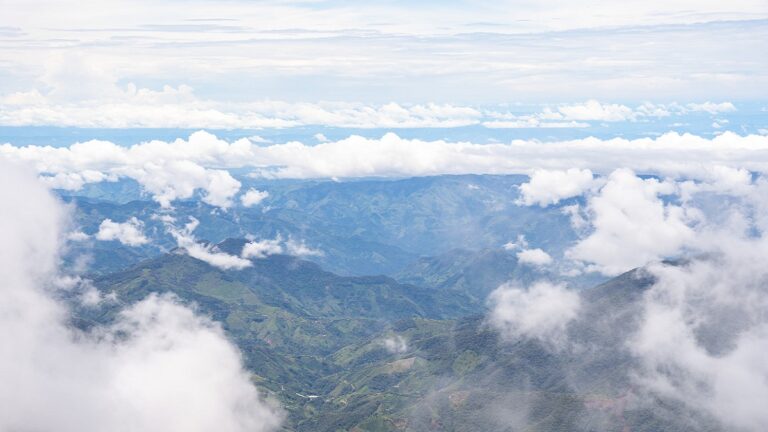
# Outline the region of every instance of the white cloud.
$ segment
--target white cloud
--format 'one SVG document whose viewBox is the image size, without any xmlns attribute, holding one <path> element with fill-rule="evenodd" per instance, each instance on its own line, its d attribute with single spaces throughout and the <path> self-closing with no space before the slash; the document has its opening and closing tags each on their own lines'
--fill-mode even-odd
<svg viewBox="0 0 768 432">
<path fill-rule="evenodd" d="M 736 167 L 759 172 L 768 172 L 768 137 L 761 135 L 742 136 L 727 132 L 710 139 L 687 134 L 668 133 L 655 138 L 601 140 L 596 138 L 541 143 L 534 140 L 516 140 L 508 144 L 476 144 L 465 142 L 427 141 L 401 138 L 391 132 L 375 140 L 354 136 L 338 141 L 311 145 L 294 142 L 270 145 L 256 145 L 245 139 L 227 142 L 205 132 L 195 132 L 189 139 L 170 142 L 154 141 L 123 147 L 105 141 L 91 141 L 58 148 L 37 146 L 15 147 L 9 144 L 0 145 L 0 158 L 27 162 L 35 166 L 52 186 L 76 189 L 85 183 L 127 178 L 135 179 L 163 206 L 169 207 L 173 200 L 190 198 L 201 190 L 203 202 L 227 208 L 240 189 L 240 183 L 225 170 L 252 168 L 256 175 L 280 178 L 335 178 L 377 176 L 417 176 L 447 174 L 530 174 L 538 170 L 567 170 L 577 166 L 582 168 L 573 176 L 586 179 L 583 169 L 605 175 L 617 167 L 627 167 L 638 172 L 697 178 L 705 176 L 716 166 Z"/>
<path fill-rule="evenodd" d="M 281 254 L 285 252 L 282 243 L 282 239 L 279 235 L 276 239 L 265 239 L 258 241 L 251 241 L 245 244 L 241 252 L 241 256 L 246 259 L 255 258 L 260 259 L 272 255 Z"/>
<path fill-rule="evenodd" d="M 378 105 L 344 102 L 294 103 L 275 101 L 241 102 L 220 102 L 198 99 L 190 87 L 181 86 L 177 89 L 166 85 L 161 92 L 137 88 L 132 84 L 126 89 L 115 86 L 99 90 L 98 94 L 113 94 L 114 100 L 78 100 L 74 102 L 64 102 L 52 100 L 36 91 L 0 96 L 0 125 L 13 126 L 53 125 L 69 127 L 140 128 L 191 128 L 236 129 L 277 128 L 317 125 L 345 128 L 408 128 L 457 127 L 478 124 L 482 116 L 481 111 L 471 107 L 431 103 L 411 105 L 392 103 Z M 319 132 L 314 138 L 319 142 L 329 141 Z M 262 137 L 253 137 L 252 142 L 265 143 Z"/>
<path fill-rule="evenodd" d="M 585 209 L 577 205 L 565 208 L 563 213 L 571 215 L 571 225 L 581 233 L 589 225 L 586 235 L 565 253 L 567 257 L 588 264 L 588 270 L 599 271 L 608 275 L 614 275 L 665 258 L 679 256 L 698 243 L 701 231 L 708 223 L 725 224 L 733 214 L 740 214 L 741 210 L 727 209 L 723 207 L 733 200 L 744 200 L 762 190 L 763 176 L 754 183 L 752 173 L 747 170 L 714 165 L 700 180 L 672 180 L 642 179 L 626 168 L 617 170 L 610 175 L 602 188 L 588 193 L 588 204 Z M 758 211 L 748 217 L 760 222 L 762 211 Z"/>
<path fill-rule="evenodd" d="M 512 251 L 518 249 L 525 249 L 528 247 L 528 243 L 524 235 L 519 234 L 515 241 L 510 241 L 504 244 L 503 247 L 506 251 Z"/>
<path fill-rule="evenodd" d="M 592 126 L 589 122 L 632 122 L 643 119 L 685 115 L 701 111 L 713 114 L 732 112 L 737 108 L 730 102 L 689 103 L 685 105 L 644 103 L 633 108 L 626 105 L 602 102 L 592 99 L 576 104 L 546 106 L 542 111 L 525 114 L 512 113 L 504 110 L 504 106 L 477 107 L 430 103 L 410 105 L 390 103 L 380 105 L 348 102 L 295 103 L 278 101 L 236 102 L 224 103 L 198 99 L 189 87 L 180 85 L 178 89 L 166 86 L 160 91 L 137 89 L 131 84 L 125 89 L 112 86 L 111 91 L 99 90 L 117 95 L 117 100 L 101 101 L 54 102 L 36 90 L 0 96 L 0 126 L 28 126 L 51 125 L 67 127 L 142 128 L 177 128 L 244 129 L 297 127 L 310 125 L 343 128 L 448 128 L 478 125 L 494 129 L 544 128 L 584 128 Z M 313 137 L 319 144 L 331 141 L 323 134 L 317 132 Z M 259 136 L 249 137 L 252 142 L 264 144 L 270 142 Z"/>
<path fill-rule="evenodd" d="M 516 255 L 518 259 L 521 264 L 527 264 L 535 266 L 544 266 L 552 263 L 553 260 L 551 256 L 543 250 L 539 248 L 534 249 L 526 249 L 519 252 Z"/>
<path fill-rule="evenodd" d="M 553 284 L 541 281 L 535 283 L 526 289 L 513 284 L 506 284 L 499 287 L 490 294 L 489 299 L 490 311 L 488 317 L 489 323 L 500 331 L 505 338 L 513 340 L 522 337 L 534 338 L 556 347 L 561 346 L 566 337 L 566 330 L 569 323 L 577 317 L 580 306 L 580 298 L 578 294 L 561 284 Z"/>
<path fill-rule="evenodd" d="M 44 179 L 51 187 L 76 190 L 88 183 L 114 180 L 123 177 L 134 179 L 164 207 L 170 207 L 172 201 L 192 197 L 196 191 L 203 191 L 202 200 L 206 203 L 224 208 L 231 206 L 233 196 L 240 190 L 240 184 L 226 170 L 211 168 L 225 152 L 231 163 L 252 145 L 247 139 L 230 144 L 220 141 L 205 133 L 191 134 L 189 141 L 178 140 L 170 143 L 155 141 L 135 145 L 128 148 L 104 141 L 92 141 L 74 144 L 67 148 L 38 147 L 34 146 L 19 148 L 8 145 L 0 145 L 0 157 L 31 163 L 42 173 L 46 174 Z"/>
<path fill-rule="evenodd" d="M 536 204 L 543 207 L 553 204 L 557 204 L 561 200 L 581 195 L 586 191 L 598 185 L 598 181 L 594 180 L 592 171 L 588 169 L 583 170 L 573 168 L 561 171 L 547 170 L 535 170 L 531 176 L 529 181 L 520 186 L 520 190 L 521 194 L 520 203 L 528 206 Z"/>
<path fill-rule="evenodd" d="M 286 252 L 290 255 L 299 257 L 320 256 L 325 255 L 322 251 L 312 248 L 306 245 L 304 241 L 298 241 L 289 238 L 285 245 Z"/>
<path fill-rule="evenodd" d="M 598 194 L 590 197 L 588 207 L 594 231 L 566 252 L 568 257 L 590 263 L 593 269 L 609 275 L 614 275 L 657 259 L 676 254 L 687 241 L 693 238 L 695 232 L 687 225 L 692 222 L 691 217 L 683 207 L 663 202 L 659 196 L 678 193 L 674 182 L 662 182 L 655 179 L 641 179 L 628 169 L 620 169 L 613 172 Z"/>
<path fill-rule="evenodd" d="M 193 80 L 202 92 L 226 104 L 227 99 L 253 100 L 259 97 L 317 100 L 363 98 L 370 100 L 513 100 L 545 97 L 551 100 L 575 100 L 596 97 L 645 99 L 657 95 L 690 99 L 725 95 L 748 98 L 765 87 L 765 61 L 758 55 L 746 62 L 740 50 L 732 50 L 733 40 L 746 52 L 760 52 L 767 14 L 761 0 L 743 0 L 725 7 L 719 2 L 634 3 L 620 7 L 605 1 L 557 3 L 486 2 L 480 7 L 470 7 L 467 3 L 425 4 L 408 8 L 401 2 L 376 3 L 354 8 L 342 2 L 326 2 L 320 9 L 312 2 L 273 1 L 218 3 L 202 1 L 180 8 L 175 3 L 160 5 L 144 0 L 133 3 L 132 11 L 125 11 L 114 1 L 83 3 L 92 13 L 63 21 L 59 18 L 72 13 L 64 4 L 48 0 L 37 3 L 38 14 L 30 14 L 19 0 L 9 0 L 0 27 L 19 29 L 0 57 L 6 73 L 2 86 L 9 94 L 28 93 L 35 87 L 67 101 L 101 96 L 104 100 L 90 109 L 91 116 L 49 108 L 15 112 L 16 117 L 48 116 L 64 123 L 73 118 L 92 123 L 110 117 L 115 124 L 129 117 L 140 117 L 148 124 L 168 118 L 203 128 L 202 122 L 228 123 L 219 110 L 191 103 L 183 110 L 146 103 L 143 107 L 124 106 L 109 85 L 131 81 L 156 83 L 161 76 L 183 98 L 183 83 Z M 212 8 L 223 21 L 198 21 L 210 17 Z M 707 54 L 717 55 L 718 62 L 707 61 Z M 122 92 L 136 98 L 127 88 Z"/>
<path fill-rule="evenodd" d="M 89 236 L 83 232 L 78 230 L 79 231 L 73 231 L 67 234 L 67 240 L 77 242 L 88 240 L 91 237 Z"/>
<path fill-rule="evenodd" d="M 516 120 L 492 120 L 482 122 L 482 125 L 487 128 L 494 129 L 514 129 L 537 128 L 550 128 L 554 129 L 565 128 L 585 128 L 591 125 L 588 123 L 572 121 L 565 122 L 547 121 L 542 121 L 534 117 L 527 116 Z"/>
<path fill-rule="evenodd" d="M 629 106 L 621 104 L 604 103 L 594 99 L 590 99 L 583 103 L 546 106 L 541 111 L 528 114 L 514 114 L 491 109 L 483 111 L 484 120 L 480 123 L 487 128 L 507 128 L 511 129 L 528 128 L 584 128 L 592 126 L 591 122 L 633 122 L 672 116 L 683 116 L 693 112 L 709 112 L 713 114 L 721 112 L 729 112 L 737 110 L 731 102 L 716 103 L 710 102 L 688 104 L 684 106 L 676 103 L 666 104 L 656 104 L 645 102 L 633 108 Z"/>
<path fill-rule="evenodd" d="M 123 244 L 129 246 L 139 246 L 149 242 L 148 238 L 143 233 L 143 223 L 135 217 L 132 217 L 125 222 L 121 223 L 115 222 L 110 219 L 106 219 L 102 221 L 96 234 L 96 239 L 104 241 L 118 241 Z"/>
<path fill-rule="evenodd" d="M 685 404 L 713 415 L 731 430 L 759 431 L 768 428 L 768 415 L 763 406 L 768 397 L 768 365 L 763 359 L 768 346 L 768 305 L 765 283 L 767 277 L 765 258 L 768 253 L 765 226 L 758 221 L 750 222 L 749 213 L 765 207 L 765 194 L 757 184 L 752 195 L 730 206 L 731 218 L 726 224 L 712 221 L 698 231 L 696 241 L 692 243 L 691 261 L 677 265 L 654 264 L 647 269 L 657 281 L 644 296 L 640 328 L 629 342 L 630 349 L 643 363 L 637 374 L 637 382 L 646 389 L 678 400 Z"/>
<path fill-rule="evenodd" d="M 400 335 L 394 335 L 396 336 L 386 338 L 381 342 L 387 351 L 393 354 L 401 354 L 407 352 L 408 348 L 408 344 L 405 338 Z"/>
<path fill-rule="evenodd" d="M 243 194 L 240 198 L 241 202 L 244 207 L 251 207 L 257 205 L 269 196 L 269 193 L 266 191 L 262 191 L 252 188 Z"/>
<path fill-rule="evenodd" d="M 555 115 L 556 118 L 561 118 L 565 120 L 586 121 L 592 120 L 613 122 L 634 120 L 637 116 L 634 110 L 628 106 L 617 104 L 605 104 L 593 99 L 581 104 L 559 106 L 557 109 L 559 115 Z"/>
<path fill-rule="evenodd" d="M 245 244 L 241 253 L 242 258 L 258 258 L 256 259 L 264 258 L 270 255 L 285 254 L 298 257 L 319 256 L 323 255 L 322 251 L 311 248 L 306 245 L 304 241 L 297 241 L 291 238 L 284 242 L 282 236 L 278 235 L 275 239 L 271 239 L 253 240 Z"/>
<path fill-rule="evenodd" d="M 113 430 L 165 431 L 170 430 L 243 432 L 276 430 L 282 416 L 261 398 L 242 365 L 240 353 L 226 338 L 220 326 L 198 315 L 170 296 L 152 296 L 121 311 L 113 323 L 85 331 L 73 330 L 68 308 L 53 296 L 47 283 L 56 277 L 59 245 L 63 236 L 64 207 L 31 175 L 4 164 L 0 169 L 0 226 L 0 272 L 4 275 L 0 288 L 0 345 L 10 347 L 0 358 L 0 430 L 55 430 L 65 432 L 91 432 Z"/>
<path fill-rule="evenodd" d="M 571 226 L 576 230 L 580 230 L 587 225 L 587 220 L 583 214 L 581 206 L 578 204 L 572 204 L 574 205 L 564 206 L 561 209 L 562 214 L 569 216 Z"/>
<path fill-rule="evenodd" d="M 178 228 L 170 224 L 165 225 L 169 233 L 173 236 L 176 241 L 178 246 L 190 256 L 222 270 L 241 270 L 252 265 L 249 260 L 235 255 L 231 255 L 216 249 L 215 245 L 200 244 L 194 236 L 193 232 L 199 224 L 198 220 L 191 217 L 189 222 L 182 228 Z"/>
<path fill-rule="evenodd" d="M 703 103 L 688 103 L 685 107 L 688 111 L 699 112 L 706 112 L 713 115 L 720 113 L 727 112 L 732 112 L 737 110 L 734 104 L 730 102 L 715 103 L 711 102 L 705 102 Z"/>
</svg>

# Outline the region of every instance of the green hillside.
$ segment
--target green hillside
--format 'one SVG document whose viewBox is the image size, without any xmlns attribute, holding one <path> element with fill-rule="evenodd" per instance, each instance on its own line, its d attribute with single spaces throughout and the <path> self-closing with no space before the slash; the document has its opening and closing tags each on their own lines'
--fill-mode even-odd
<svg viewBox="0 0 768 432">
<path fill-rule="evenodd" d="M 106 292 L 115 291 L 122 303 L 137 301 L 152 293 L 173 293 L 221 323 L 241 350 L 257 384 L 279 400 L 289 413 L 285 430 L 308 431 L 434 431 L 638 431 L 683 430 L 694 421 L 698 430 L 719 430 L 701 426 L 708 422 L 686 412 L 685 421 L 677 417 L 683 408 L 666 400 L 650 405 L 636 395 L 628 377 L 634 360 L 623 349 L 622 340 L 631 332 L 643 290 L 651 282 L 639 272 L 629 273 L 582 293 L 586 306 L 568 337 L 582 348 L 554 351 L 533 340 L 503 340 L 484 320 L 478 300 L 440 283 L 425 288 L 401 283 L 386 277 L 342 277 L 322 270 L 318 265 L 287 256 L 275 256 L 253 261 L 253 266 L 241 271 L 221 271 L 178 251 L 143 263 L 131 269 L 96 279 L 95 284 Z M 80 325 L 111 320 L 116 307 L 80 312 Z M 240 249 L 242 241 L 231 240 L 220 245 L 223 250 Z M 423 278 L 434 277 L 435 267 L 428 266 Z"/>
</svg>

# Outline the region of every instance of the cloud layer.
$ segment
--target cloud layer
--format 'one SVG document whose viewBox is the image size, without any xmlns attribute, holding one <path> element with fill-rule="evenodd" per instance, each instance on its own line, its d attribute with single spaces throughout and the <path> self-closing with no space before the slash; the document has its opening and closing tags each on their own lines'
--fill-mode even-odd
<svg viewBox="0 0 768 432">
<path fill-rule="evenodd" d="M 5 42 L 0 58 L 6 72 L 0 82 L 1 95 L 14 95 L 14 100 L 40 101 L 35 92 L 53 100 L 52 104 L 15 111 L 10 119 L 42 121 L 126 124 L 193 121 L 195 127 L 231 122 L 226 110 L 195 102 L 180 108 L 144 103 L 145 112 L 121 98 L 120 91 L 133 98 L 154 97 L 168 84 L 169 96 L 186 102 L 190 86 L 221 104 L 268 97 L 272 100 L 360 100 L 385 104 L 392 100 L 451 102 L 458 101 L 576 100 L 598 97 L 639 100 L 672 98 L 688 100 L 717 97 L 765 98 L 765 56 L 744 56 L 743 52 L 760 53 L 767 26 L 768 11 L 760 0 L 742 0 L 725 4 L 715 1 L 637 2 L 619 7 L 605 1 L 544 2 L 420 3 L 417 7 L 391 2 L 352 6 L 347 2 L 234 1 L 223 4 L 206 0 L 179 7 L 177 3 L 133 2 L 129 8 L 114 0 L 81 3 L 93 13 L 61 20 L 72 12 L 64 3 L 41 0 L 32 8 L 25 2 L 10 0 L 0 21 L 0 30 Z M 626 115 L 619 106 L 602 110 L 605 119 Z"/>
<path fill-rule="evenodd" d="M 656 138 L 628 139 L 617 138 L 605 140 L 594 138 L 567 141 L 541 142 L 533 140 L 515 140 L 508 144 L 477 144 L 466 142 L 429 141 L 402 138 L 391 132 L 378 140 L 354 136 L 337 141 L 311 145 L 295 142 L 265 145 L 242 139 L 229 143 L 207 132 L 195 132 L 189 139 L 170 142 L 154 141 L 123 147 L 104 141 L 90 141 L 59 148 L 38 146 L 16 147 L 10 144 L 0 145 L 0 158 L 31 163 L 52 187 L 76 190 L 85 184 L 127 178 L 135 179 L 161 205 L 169 207 L 174 200 L 189 198 L 200 192 L 203 202 L 224 208 L 234 205 L 241 183 L 230 174 L 230 169 L 250 169 L 253 175 L 274 178 L 317 178 L 386 176 L 418 176 L 448 174 L 529 174 L 537 169 L 566 170 L 562 178 L 544 179 L 554 174 L 541 173 L 524 190 L 524 201 L 541 204 L 551 203 L 577 193 L 589 184 L 587 169 L 596 174 L 608 174 L 616 167 L 625 167 L 644 174 L 658 174 L 676 177 L 709 178 L 721 167 L 736 167 L 758 172 L 768 172 L 768 136 L 756 135 L 743 136 L 727 132 L 711 139 L 687 134 L 668 133 Z M 574 187 L 571 177 L 577 177 L 581 180 Z M 548 187 L 536 187 L 539 182 Z"/>
<path fill-rule="evenodd" d="M 592 99 L 582 103 L 560 104 L 547 104 L 542 107 L 524 107 L 505 104 L 485 106 L 460 105 L 444 103 L 400 104 L 393 102 L 378 104 L 354 102 L 287 102 L 270 100 L 253 102 L 219 102 L 201 99 L 187 86 L 172 87 L 164 86 L 162 90 L 137 89 L 133 84 L 124 88 L 115 85 L 99 91 L 99 95 L 109 95 L 107 101 L 78 98 L 76 102 L 66 102 L 42 94 L 36 90 L 0 95 L 0 126 L 48 126 L 102 128 L 166 128 L 251 129 L 314 126 L 369 129 L 448 128 L 479 126 L 495 129 L 584 128 L 603 122 L 640 122 L 657 121 L 663 118 L 686 119 L 689 114 L 706 113 L 714 120 L 717 114 L 736 112 L 736 106 L 730 102 L 672 103 L 645 103 L 632 107 L 628 105 L 605 103 Z M 327 138 L 321 133 L 314 135 L 318 142 L 326 142 Z"/>
</svg>

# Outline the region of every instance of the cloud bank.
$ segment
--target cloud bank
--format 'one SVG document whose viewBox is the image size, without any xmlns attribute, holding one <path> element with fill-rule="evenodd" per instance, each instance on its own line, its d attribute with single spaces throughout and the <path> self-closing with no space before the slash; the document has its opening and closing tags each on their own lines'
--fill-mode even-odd
<svg viewBox="0 0 768 432">
<path fill-rule="evenodd" d="M 558 128 L 586 128 L 602 122 L 633 122 L 655 120 L 668 117 L 684 118 L 693 113 L 706 113 L 711 116 L 738 111 L 732 102 L 668 103 L 645 103 L 632 107 L 621 104 L 604 103 L 593 99 L 581 103 L 545 105 L 541 107 L 511 109 L 504 105 L 475 106 L 439 103 L 403 104 L 392 102 L 381 104 L 345 102 L 288 102 L 267 100 L 254 102 L 219 102 L 197 98 L 190 86 L 164 86 L 161 90 L 137 89 L 135 85 L 130 84 L 125 87 L 106 85 L 98 91 L 99 96 L 107 95 L 105 100 L 82 98 L 67 102 L 35 90 L 0 95 L 0 126 L 45 126 L 107 128 L 165 128 L 250 129 L 316 126 L 365 129 L 450 128 L 477 126 L 495 129 Z M 320 143 L 329 141 L 320 133 L 313 137 Z"/>
<path fill-rule="evenodd" d="M 594 138 L 567 141 L 541 142 L 533 140 L 515 140 L 508 144 L 477 144 L 466 142 L 429 141 L 402 138 L 393 133 L 385 134 L 380 140 L 353 136 L 337 141 L 311 145 L 295 142 L 267 145 L 253 143 L 247 139 L 228 142 L 206 132 L 195 132 L 189 139 L 170 142 L 154 141 L 123 147 L 104 141 L 91 141 L 60 148 L 34 146 L 18 147 L 8 144 L 0 145 L 0 158 L 31 163 L 52 187 L 75 190 L 85 184 L 127 178 L 135 179 L 162 206 L 169 207 L 174 200 L 190 198 L 199 194 L 203 202 L 224 208 L 232 207 L 242 184 L 227 171 L 233 169 L 251 169 L 252 175 L 273 178 L 327 178 L 423 176 L 445 174 L 530 174 L 537 170 L 565 170 L 564 179 L 576 176 L 582 180 L 577 186 L 558 185 L 556 179 L 544 179 L 553 174 L 540 174 L 535 181 L 549 184 L 549 192 L 530 185 L 523 199 L 527 202 L 547 204 L 576 193 L 588 183 L 587 169 L 596 174 L 608 174 L 616 167 L 625 167 L 644 174 L 650 173 L 676 177 L 707 178 L 719 167 L 736 167 L 757 172 L 768 172 L 768 136 L 756 135 L 743 136 L 727 132 L 713 138 L 707 138 L 686 134 L 668 133 L 656 138 L 628 139 L 617 138 L 605 140 Z"/>
<path fill-rule="evenodd" d="M 112 324 L 97 327 L 87 332 L 72 329 L 69 309 L 52 295 L 50 281 L 57 275 L 58 251 L 66 215 L 63 208 L 33 176 L 4 163 L 0 168 L 0 232 L 4 240 L 0 246 L 0 269 L 4 277 L 0 289 L 0 345 L 6 348 L 0 358 L 0 379 L 4 383 L 0 395 L 0 430 L 54 430 L 66 432 L 113 431 L 165 431 L 169 430 L 246 432 L 275 430 L 282 416 L 262 399 L 243 368 L 239 352 L 225 337 L 220 326 L 198 315 L 170 296 L 151 296 L 122 310 Z"/>
</svg>

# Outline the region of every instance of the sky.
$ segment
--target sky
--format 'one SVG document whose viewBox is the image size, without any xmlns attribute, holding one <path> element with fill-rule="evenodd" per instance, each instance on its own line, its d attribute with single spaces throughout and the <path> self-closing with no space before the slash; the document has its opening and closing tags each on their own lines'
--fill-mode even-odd
<svg viewBox="0 0 768 432">
<path fill-rule="evenodd" d="M 493 111 L 499 116 L 520 111 L 531 114 L 548 105 L 597 101 L 635 107 L 642 103 L 762 103 L 768 95 L 768 60 L 762 43 L 768 38 L 768 3 L 759 0 L 715 1 L 574 1 L 566 3 L 549 1 L 400 2 L 294 1 L 86 1 L 73 8 L 69 2 L 2 0 L 0 23 L 0 126 L 150 127 L 247 128 L 284 128 L 306 123 L 330 126 L 395 127 L 454 126 L 502 120 L 482 113 Z M 415 106 L 421 109 L 416 122 L 408 112 Z M 569 126 L 569 120 L 555 119 L 558 127 Z M 584 126 L 575 119 L 570 127 Z"/>
</svg>

